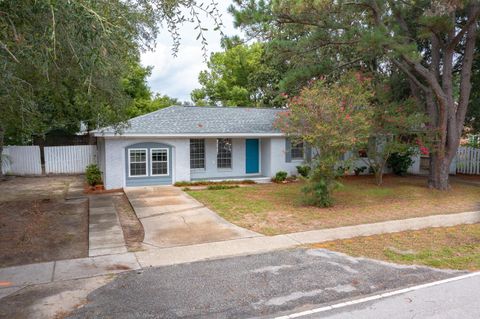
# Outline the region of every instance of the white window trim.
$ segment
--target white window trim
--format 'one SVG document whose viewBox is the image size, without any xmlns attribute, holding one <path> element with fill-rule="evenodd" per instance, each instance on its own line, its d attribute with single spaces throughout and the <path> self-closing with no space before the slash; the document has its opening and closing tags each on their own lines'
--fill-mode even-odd
<svg viewBox="0 0 480 319">
<path fill-rule="evenodd" d="M 291 145 L 290 150 L 291 161 L 294 162 L 301 162 L 305 160 L 306 150 L 305 144 L 306 143 L 302 142 L 303 146 L 302 144 L 303 152 L 302 151 L 303 155 L 302 157 L 293 157 L 292 154 L 293 147 Z"/>
<path fill-rule="evenodd" d="M 169 149 L 167 148 L 151 148 L 150 151 L 150 176 L 156 176 L 154 177 L 163 176 L 168 176 L 170 175 L 169 164 L 170 166 L 169 155 Z M 153 158 L 152 160 L 153 151 L 157 151 L 155 150 L 164 150 L 166 151 L 167 159 L 167 173 L 165 174 L 153 174 Z M 154 162 L 158 162 L 160 161 L 156 161 Z"/>
<path fill-rule="evenodd" d="M 203 140 L 204 146 L 204 155 L 203 153 L 204 167 L 202 168 L 191 168 L 191 153 L 189 154 L 190 158 L 189 157 L 190 163 L 190 171 L 193 172 L 205 172 L 206 170 L 207 163 L 206 154 L 207 153 L 206 150 L 207 146 L 206 141 L 204 138 L 193 138 L 188 140 L 190 144 L 191 139 Z"/>
<path fill-rule="evenodd" d="M 132 149 L 128 149 L 128 177 L 131 178 L 147 177 L 148 175 L 148 155 L 149 153 L 147 148 L 130 148 Z M 145 151 L 145 156 L 146 162 L 145 160 L 146 170 L 146 174 L 144 175 L 131 175 L 131 151 Z M 142 162 L 133 162 L 136 163 L 144 163 Z"/>
<path fill-rule="evenodd" d="M 230 138 L 231 137 L 227 137 L 225 138 L 217 138 L 216 141 L 216 149 L 215 160 L 216 168 L 218 172 L 229 172 L 233 171 L 234 163 L 233 148 L 234 150 L 234 139 Z M 231 167 L 227 168 L 219 168 L 218 165 L 218 159 L 219 143 L 219 139 L 231 139 L 232 148 L 231 151 L 231 157 L 230 161 L 231 163 Z"/>
</svg>

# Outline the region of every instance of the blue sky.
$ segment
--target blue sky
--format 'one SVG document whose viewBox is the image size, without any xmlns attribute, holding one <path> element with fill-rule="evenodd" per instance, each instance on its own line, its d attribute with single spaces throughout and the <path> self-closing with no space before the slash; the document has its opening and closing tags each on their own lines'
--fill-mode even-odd
<svg viewBox="0 0 480 319">
<path fill-rule="evenodd" d="M 203 58 L 200 41 L 195 40 L 197 35 L 194 29 L 194 25 L 186 24 L 181 27 L 181 41 L 180 50 L 177 57 L 173 57 L 171 51 L 172 40 L 168 31 L 164 29 L 157 40 L 156 50 L 143 53 L 141 57 L 141 61 L 143 65 L 153 67 L 152 74 L 148 80 L 150 87 L 154 93 L 166 94 L 172 97 L 175 97 L 182 101 L 190 101 L 190 92 L 195 88 L 199 88 L 198 75 L 200 71 L 206 69 L 206 65 Z M 207 32 L 208 50 L 208 55 L 212 52 L 221 51 L 220 42 L 220 33 L 213 31 L 213 22 L 204 17 L 202 24 L 210 30 Z M 225 26 L 223 30 L 224 34 L 229 35 L 241 33 L 233 27 L 233 17 L 226 11 L 232 1 L 219 1 L 218 8 L 222 15 L 222 21 Z"/>
</svg>

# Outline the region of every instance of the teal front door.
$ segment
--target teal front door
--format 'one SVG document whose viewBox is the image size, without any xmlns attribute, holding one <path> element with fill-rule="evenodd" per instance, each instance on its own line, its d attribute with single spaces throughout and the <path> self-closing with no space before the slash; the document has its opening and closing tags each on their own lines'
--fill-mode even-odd
<svg viewBox="0 0 480 319">
<path fill-rule="evenodd" d="M 257 139 L 246 139 L 246 173 L 248 174 L 252 174 L 259 173 L 259 140 Z"/>
</svg>

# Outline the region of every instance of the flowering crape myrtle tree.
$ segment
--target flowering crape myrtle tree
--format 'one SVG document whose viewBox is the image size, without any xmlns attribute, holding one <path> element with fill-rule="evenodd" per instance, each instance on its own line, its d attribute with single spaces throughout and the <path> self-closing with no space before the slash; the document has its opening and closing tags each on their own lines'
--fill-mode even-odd
<svg viewBox="0 0 480 319">
<path fill-rule="evenodd" d="M 278 116 L 276 126 L 293 139 L 300 139 L 309 144 L 318 154 L 313 160 L 311 173 L 307 184 L 303 190 L 308 196 L 310 203 L 317 206 L 325 207 L 333 205 L 331 193 L 338 184 L 335 166 L 342 156 L 359 145 L 366 143 L 370 127 L 372 91 L 370 87 L 370 80 L 365 78 L 359 73 L 347 73 L 337 81 L 330 83 L 323 79 L 310 82 L 309 86 L 302 89 L 299 95 L 288 100 L 289 109 Z"/>
</svg>

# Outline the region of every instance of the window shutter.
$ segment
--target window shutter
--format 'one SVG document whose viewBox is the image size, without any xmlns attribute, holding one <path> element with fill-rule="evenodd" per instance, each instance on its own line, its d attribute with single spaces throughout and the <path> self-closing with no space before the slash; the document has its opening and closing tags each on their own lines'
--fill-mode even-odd
<svg viewBox="0 0 480 319">
<path fill-rule="evenodd" d="M 292 162 L 291 161 L 291 142 L 289 138 L 286 138 L 285 141 L 285 161 L 288 163 Z"/>
<path fill-rule="evenodd" d="M 305 144 L 305 159 L 307 163 L 310 163 L 312 159 L 312 149 L 310 145 L 309 144 Z"/>
</svg>

